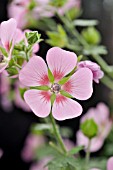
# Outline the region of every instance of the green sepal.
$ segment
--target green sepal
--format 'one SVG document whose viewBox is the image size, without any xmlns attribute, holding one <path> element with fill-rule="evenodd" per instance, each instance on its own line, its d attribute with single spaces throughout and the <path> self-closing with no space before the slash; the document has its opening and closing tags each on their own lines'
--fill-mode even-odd
<svg viewBox="0 0 113 170">
<path fill-rule="evenodd" d="M 93 137 L 97 136 L 98 132 L 98 127 L 96 123 L 93 119 L 88 119 L 82 123 L 80 127 L 81 130 L 83 134 L 89 138 L 90 139 L 95 138 Z"/>
<path fill-rule="evenodd" d="M 24 93 L 25 93 L 27 89 L 25 88 L 19 88 L 20 95 L 23 100 L 24 98 Z"/>
<path fill-rule="evenodd" d="M 14 67 L 7 68 L 7 73 L 8 71 L 9 76 L 17 75 L 18 73 L 18 69 L 17 71 L 16 67 L 12 66 Z"/>
<path fill-rule="evenodd" d="M 33 44 L 38 43 L 42 41 L 42 39 L 40 39 L 41 36 L 42 35 L 37 32 L 39 31 L 33 31 L 31 32 L 26 32 L 25 35 L 27 39 L 29 45 L 35 45 Z"/>
<path fill-rule="evenodd" d="M 7 57 L 8 57 L 8 54 L 6 50 L 4 50 L 6 49 L 0 46 L 0 50 L 3 55 Z"/>
<path fill-rule="evenodd" d="M 70 76 L 66 77 L 63 77 L 58 83 L 61 85 L 65 84 L 68 80 L 69 80 Z"/>
<path fill-rule="evenodd" d="M 54 83 L 54 77 L 50 69 L 48 67 L 48 77 L 50 82 L 53 83 Z"/>
<path fill-rule="evenodd" d="M 62 91 L 61 89 L 60 94 L 68 98 L 74 98 L 72 95 L 67 92 L 63 90 Z"/>
<path fill-rule="evenodd" d="M 73 155 L 78 153 L 85 148 L 83 147 L 85 146 L 79 146 L 72 148 L 68 153 L 69 155 Z"/>
<path fill-rule="evenodd" d="M 82 60 L 83 56 L 84 55 L 79 55 L 77 59 L 78 63 L 79 62 Z"/>
<path fill-rule="evenodd" d="M 50 87 L 46 86 L 38 86 L 34 87 L 29 87 L 32 89 L 41 90 L 46 91 L 50 90 Z"/>
<path fill-rule="evenodd" d="M 51 96 L 51 104 L 53 107 L 54 100 L 55 102 L 56 96 L 54 92 Z"/>
</svg>

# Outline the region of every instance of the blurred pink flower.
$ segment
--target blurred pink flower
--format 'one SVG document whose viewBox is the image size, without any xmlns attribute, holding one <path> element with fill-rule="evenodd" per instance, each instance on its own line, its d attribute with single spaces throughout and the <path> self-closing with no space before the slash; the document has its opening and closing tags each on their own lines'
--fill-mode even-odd
<svg viewBox="0 0 113 170">
<path fill-rule="evenodd" d="M 12 55 L 12 51 L 15 43 L 19 41 L 21 32 L 18 28 L 17 30 L 17 24 L 15 19 L 12 18 L 7 21 L 2 22 L 0 26 L 0 46 L 4 48 L 5 48 L 6 52 L 7 50 L 8 56 L 4 56 L 1 52 L 0 55 L 0 73 L 7 67 L 10 60 L 12 56 L 10 55 Z"/>
<path fill-rule="evenodd" d="M 104 141 L 110 132 L 110 131 L 112 127 L 112 122 L 109 117 L 110 115 L 110 113 L 108 107 L 103 103 L 99 103 L 96 108 L 90 108 L 86 114 L 81 118 L 81 123 L 88 119 L 95 119 L 93 120 L 97 123 L 99 131 L 97 137 L 94 137 L 91 141 L 91 145 L 90 150 L 91 152 L 95 152 L 97 151 L 103 146 L 104 142 Z M 77 145 L 84 145 L 86 149 L 88 145 L 88 138 L 79 130 L 77 133 Z"/>
<path fill-rule="evenodd" d="M 69 151 L 74 147 L 74 143 L 70 140 L 66 138 L 64 139 L 63 140 L 63 141 L 67 150 L 68 151 Z"/>
<path fill-rule="evenodd" d="M 92 71 L 93 75 L 93 80 L 97 83 L 99 83 L 99 79 L 100 79 L 104 76 L 104 72 L 103 72 L 98 64 L 91 61 L 82 61 L 78 63 L 78 69 L 81 68 L 85 68 L 83 67 L 88 68 Z"/>
<path fill-rule="evenodd" d="M 21 97 L 19 89 L 22 88 L 24 88 L 23 84 L 22 86 L 21 84 L 18 80 L 15 84 L 15 91 L 14 89 L 15 93 L 14 102 L 17 107 L 22 109 L 23 110 L 27 112 L 30 112 L 31 110 L 27 104 L 24 100 L 25 99 L 21 99 L 23 98 Z"/>
<path fill-rule="evenodd" d="M 0 147 L 0 160 L 3 155 L 3 151 Z"/>
<path fill-rule="evenodd" d="M 40 19 L 42 17 L 49 17 L 53 16 L 50 6 L 48 6 L 48 1 L 50 0 L 34 0 L 34 4 L 35 5 L 31 7 L 32 1 L 30 0 L 15 0 L 11 2 L 8 6 L 8 11 L 9 17 L 11 17 L 15 18 L 18 24 L 19 29 L 20 28 L 23 28 L 27 26 L 27 24 L 28 26 L 30 21 L 32 18 L 32 22 L 35 19 Z M 31 8 L 30 10 L 30 6 Z"/>
<path fill-rule="evenodd" d="M 107 170 L 113 170 L 113 157 L 112 157 L 108 159 L 107 166 Z"/>
<path fill-rule="evenodd" d="M 47 169 L 46 165 L 50 160 L 50 158 L 44 158 L 44 159 L 38 162 L 32 164 L 30 168 L 30 170 L 48 170 L 48 167 Z"/>
<path fill-rule="evenodd" d="M 13 106 L 12 107 L 12 102 L 9 98 L 10 86 L 10 81 L 6 74 L 7 74 L 4 70 L 1 74 L 0 72 L 0 93 L 1 101 L 1 105 L 4 111 L 9 112 L 12 110 Z"/>
<path fill-rule="evenodd" d="M 92 84 L 92 73 L 88 68 L 84 68 L 77 70 L 65 84 L 61 86 L 58 84 L 59 80 L 60 80 L 74 69 L 77 63 L 77 57 L 75 53 L 63 50 L 57 47 L 52 47 L 48 52 L 46 58 L 48 65 L 54 76 L 55 80 L 53 84 L 49 82 L 48 73 L 48 69 L 45 62 L 41 57 L 35 56 L 30 59 L 30 60 L 20 72 L 19 77 L 20 80 L 23 85 L 30 87 L 43 86 L 47 86 L 51 89 L 48 91 L 43 91 L 35 89 L 33 89 L 29 90 L 24 93 L 24 98 L 26 102 L 34 113 L 38 116 L 41 117 L 46 117 L 50 114 L 51 106 L 51 101 L 50 99 L 52 94 L 55 93 L 56 95 L 56 99 L 53 105 L 52 110 L 53 117 L 58 120 L 63 120 L 72 118 L 77 117 L 82 113 L 82 109 L 81 105 L 77 102 L 61 95 L 60 92 L 61 89 L 66 91 L 76 98 L 80 100 L 85 100 L 91 97 L 93 91 Z"/>
<path fill-rule="evenodd" d="M 32 161 L 35 155 L 35 152 L 37 148 L 38 148 L 45 143 L 45 138 L 43 136 L 39 136 L 31 134 L 27 137 L 27 138 L 25 142 L 24 148 L 23 149 L 21 153 L 22 159 L 27 162 Z"/>
</svg>

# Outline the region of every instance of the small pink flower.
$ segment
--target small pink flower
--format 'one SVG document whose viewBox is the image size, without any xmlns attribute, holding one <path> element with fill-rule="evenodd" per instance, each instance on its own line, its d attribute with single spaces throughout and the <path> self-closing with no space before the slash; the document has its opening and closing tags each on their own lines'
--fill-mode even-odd
<svg viewBox="0 0 113 170">
<path fill-rule="evenodd" d="M 12 56 L 10 55 L 12 55 L 12 51 L 15 43 L 19 41 L 18 40 L 21 38 L 17 35 L 19 34 L 19 36 L 21 31 L 18 28 L 17 30 L 17 25 L 16 20 L 12 18 L 13 19 L 10 19 L 7 21 L 2 22 L 0 26 L 0 42 L 1 40 L 0 45 L 1 47 L 5 48 L 6 52 L 7 50 L 8 56 L 4 56 L 1 52 L 0 55 L 0 73 L 7 67 L 10 60 Z"/>
<path fill-rule="evenodd" d="M 104 142 L 104 141 L 108 135 L 111 130 L 112 126 L 112 122 L 109 118 L 109 114 L 110 115 L 108 107 L 103 103 L 99 103 L 96 108 L 90 108 L 88 112 L 81 118 L 81 123 L 88 119 L 95 119 L 93 120 L 97 123 L 99 130 L 97 137 L 94 137 L 91 141 L 91 146 L 90 150 L 91 152 L 95 152 L 97 151 L 103 146 Z M 83 145 L 87 148 L 88 143 L 88 139 L 87 137 L 83 135 L 83 133 L 79 130 L 77 133 L 77 144 L 79 145 Z"/>
<path fill-rule="evenodd" d="M 35 150 L 45 143 L 45 138 L 42 136 L 38 136 L 31 134 L 27 137 L 27 138 L 25 142 L 25 145 L 21 153 L 22 159 L 27 162 L 32 161 L 34 157 L 35 153 Z"/>
<path fill-rule="evenodd" d="M 108 159 L 107 166 L 107 170 L 113 170 L 113 157 L 112 157 Z"/>
<path fill-rule="evenodd" d="M 41 57 L 35 56 L 30 59 L 30 60 L 20 72 L 19 77 L 20 81 L 26 86 L 30 87 L 43 86 L 47 86 L 51 89 L 49 91 L 45 91 L 34 89 L 29 90 L 25 92 L 24 97 L 24 98 L 26 102 L 34 113 L 38 116 L 41 117 L 46 117 L 50 114 L 51 106 L 51 96 L 54 92 L 56 95 L 56 99 L 53 105 L 52 110 L 53 117 L 58 120 L 63 120 L 72 118 L 77 117 L 82 114 L 82 109 L 81 105 L 77 102 L 61 95 L 59 90 L 65 90 L 77 99 L 81 100 L 85 100 L 91 97 L 93 91 L 92 84 L 92 72 L 87 68 L 83 68 L 76 71 L 71 77 L 68 81 L 68 82 L 61 86 L 60 87 L 59 80 L 60 80 L 74 69 L 77 63 L 77 57 L 75 53 L 63 50 L 57 47 L 52 47 L 48 52 L 46 58 L 48 66 L 52 72 L 55 80 L 53 84 L 49 82 L 48 73 L 48 69 L 45 62 Z"/>
<path fill-rule="evenodd" d="M 84 68 L 84 67 L 88 68 L 92 71 L 93 75 L 93 80 L 97 83 L 99 83 L 99 79 L 100 79 L 104 76 L 104 72 L 101 70 L 99 65 L 98 64 L 91 61 L 82 61 L 78 63 L 78 70 L 80 68 Z"/>
</svg>

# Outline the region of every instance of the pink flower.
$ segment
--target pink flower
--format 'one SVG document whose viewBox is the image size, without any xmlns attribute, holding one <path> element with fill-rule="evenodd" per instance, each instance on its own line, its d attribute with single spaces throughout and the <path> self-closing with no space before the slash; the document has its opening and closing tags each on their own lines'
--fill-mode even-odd
<svg viewBox="0 0 113 170">
<path fill-rule="evenodd" d="M 53 93 L 56 94 L 56 99 L 53 105 L 52 110 L 53 117 L 58 120 L 63 120 L 73 118 L 78 116 L 82 113 L 82 109 L 81 105 L 77 102 L 61 95 L 59 91 L 64 90 L 72 95 L 77 99 L 81 100 L 85 100 L 91 97 L 93 91 L 92 84 L 92 75 L 91 71 L 87 68 L 83 68 L 76 71 L 71 77 L 68 81 L 68 82 L 61 86 L 59 83 L 59 81 L 74 69 L 77 63 L 77 57 L 75 53 L 63 50 L 57 47 L 52 47 L 48 52 L 46 58 L 48 66 L 52 72 L 54 76 L 54 83 L 50 83 L 48 76 L 48 69 L 45 62 L 41 57 L 35 56 L 30 59 L 30 60 L 20 72 L 19 77 L 20 81 L 26 86 L 31 87 L 43 86 L 47 86 L 51 89 L 47 91 L 46 91 L 34 89 L 31 89 L 25 92 L 24 97 L 24 98 L 26 102 L 34 113 L 38 116 L 41 117 L 46 117 L 50 114 L 51 106 L 51 96 Z"/>
<path fill-rule="evenodd" d="M 107 170 L 113 170 L 113 157 L 112 157 L 108 159 L 107 166 Z"/>
<path fill-rule="evenodd" d="M 93 80 L 97 83 L 99 83 L 99 79 L 100 79 L 104 76 L 104 72 L 101 70 L 99 65 L 98 64 L 91 61 L 82 61 L 78 63 L 78 70 L 80 68 L 84 68 L 84 67 L 88 68 L 92 71 L 93 75 Z"/>
<path fill-rule="evenodd" d="M 27 112 L 30 112 L 31 110 L 27 104 L 24 100 L 25 99 L 21 99 L 23 98 L 21 97 L 19 89 L 22 88 L 24 88 L 23 84 L 22 86 L 21 84 L 18 80 L 15 84 L 15 93 L 14 102 L 17 107 L 22 109 L 23 110 Z"/>
<path fill-rule="evenodd" d="M 13 108 L 11 99 L 9 98 L 10 86 L 10 81 L 8 77 L 5 75 L 7 74 L 4 70 L 1 74 L 0 72 L 0 95 L 1 99 L 0 102 L 1 100 L 1 105 L 4 111 L 9 112 L 13 109 L 11 108 Z"/>
<path fill-rule="evenodd" d="M 45 138 L 42 136 L 38 136 L 31 134 L 27 137 L 27 138 L 25 142 L 25 145 L 21 153 L 22 159 L 27 162 L 32 161 L 34 157 L 35 153 L 35 150 L 45 143 Z"/>
<path fill-rule="evenodd" d="M 108 135 L 110 131 L 112 126 L 112 122 L 109 118 L 110 115 L 108 107 L 103 103 L 99 103 L 96 108 L 90 108 L 88 112 L 81 118 L 81 123 L 88 119 L 89 119 L 93 118 L 96 123 L 97 123 L 99 130 L 97 137 L 94 137 L 91 141 L 91 146 L 90 150 L 91 152 L 95 152 L 97 151 L 103 146 L 104 142 L 104 141 Z M 77 133 L 77 144 L 80 145 L 84 145 L 86 149 L 88 144 L 88 139 L 87 137 L 83 135 L 83 133 L 79 130 Z"/>
<path fill-rule="evenodd" d="M 46 165 L 50 160 L 50 158 L 44 158 L 44 159 L 31 165 L 30 170 L 48 170 L 48 167 L 47 169 Z"/>
<path fill-rule="evenodd" d="M 34 7 L 32 6 L 31 10 L 30 7 L 32 3 L 32 1 L 30 0 L 14 0 L 13 2 L 8 5 L 8 11 L 9 17 L 11 17 L 15 18 L 18 24 L 19 29 L 20 28 L 23 28 L 30 24 L 31 20 L 34 21 L 32 20 L 40 19 L 42 17 L 49 17 L 53 16 L 52 12 L 50 8 L 50 6 L 48 6 L 48 1 L 50 0 L 34 0 Z"/>
<path fill-rule="evenodd" d="M 4 48 L 5 48 L 5 49 L 8 54 L 8 56 L 4 56 L 1 52 L 0 55 L 0 73 L 7 67 L 9 62 L 11 58 L 13 48 L 15 43 L 18 42 L 19 38 L 20 39 L 18 35 L 20 35 L 20 31 L 21 32 L 18 28 L 17 30 L 17 25 L 16 20 L 12 18 L 13 19 L 10 19 L 7 21 L 2 22 L 0 26 L 0 41 L 1 39 L 0 46 Z"/>
</svg>

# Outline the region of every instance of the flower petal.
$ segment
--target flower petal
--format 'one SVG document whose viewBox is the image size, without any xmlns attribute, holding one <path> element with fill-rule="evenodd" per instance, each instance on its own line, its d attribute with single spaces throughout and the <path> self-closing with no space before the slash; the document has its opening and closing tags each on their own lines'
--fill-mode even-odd
<svg viewBox="0 0 113 170">
<path fill-rule="evenodd" d="M 92 72 L 87 68 L 82 68 L 78 70 L 72 75 L 72 76 L 68 82 L 64 84 L 62 88 L 66 91 L 68 92 L 77 99 L 81 100 L 85 100 L 91 97 L 93 91 L 92 84 Z"/>
<path fill-rule="evenodd" d="M 107 170 L 112 170 L 113 168 L 113 157 L 109 158 L 109 159 L 107 163 Z"/>
<path fill-rule="evenodd" d="M 17 26 L 16 20 L 12 18 L 7 21 L 2 22 L 1 24 L 0 33 L 1 41 L 4 47 L 8 50 L 9 50 L 9 47 L 15 33 Z"/>
<path fill-rule="evenodd" d="M 82 108 L 81 105 L 77 102 L 75 101 L 60 95 L 58 95 L 55 102 L 54 103 L 52 110 L 53 117 L 57 120 L 62 120 L 74 118 L 79 116 L 79 114 L 80 116 L 82 112 Z"/>
<path fill-rule="evenodd" d="M 51 107 L 50 98 L 50 94 L 47 92 L 40 91 L 36 90 L 29 90 L 25 92 L 24 97 L 24 98 L 26 102 L 29 106 L 36 116 L 40 117 L 44 118 L 42 117 L 47 117 L 49 115 Z"/>
<path fill-rule="evenodd" d="M 90 152 L 95 152 L 99 150 L 102 146 L 104 142 L 104 140 L 100 137 L 98 136 L 94 138 L 91 140 L 91 143 Z M 88 145 L 88 138 L 79 130 L 76 135 L 77 140 L 77 144 L 78 146 L 81 145 L 79 146 L 83 145 L 85 147 L 85 151 L 87 149 Z"/>
<path fill-rule="evenodd" d="M 54 75 L 56 80 L 60 80 L 62 78 L 74 69 L 77 63 L 77 57 L 75 53 L 63 50 L 61 48 L 57 47 L 54 47 L 50 49 L 47 54 L 46 58 L 48 65 L 50 69 Z"/>
<path fill-rule="evenodd" d="M 42 58 L 37 56 L 33 56 L 29 61 L 23 68 L 20 72 L 19 77 L 19 79 L 23 85 L 28 86 L 33 86 L 48 85 L 49 82 L 47 74 L 48 74 L 48 72 L 47 67 L 45 62 Z"/>
</svg>

